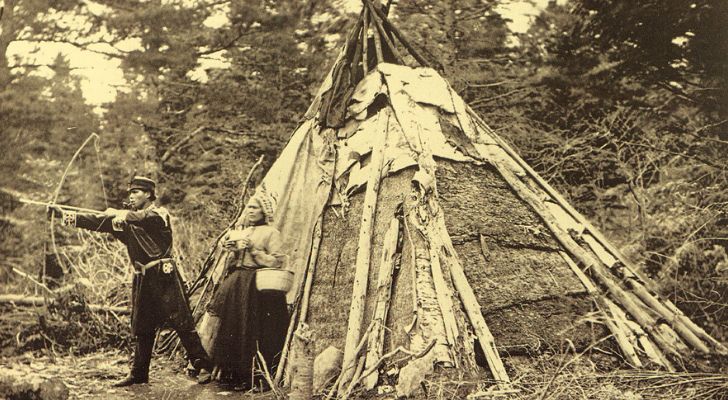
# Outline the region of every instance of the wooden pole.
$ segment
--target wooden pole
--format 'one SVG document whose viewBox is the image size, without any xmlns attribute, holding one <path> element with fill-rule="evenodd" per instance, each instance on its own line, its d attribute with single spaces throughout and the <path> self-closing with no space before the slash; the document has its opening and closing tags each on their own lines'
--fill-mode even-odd
<svg viewBox="0 0 728 400">
<path fill-rule="evenodd" d="M 381 43 L 381 39 L 380 37 L 377 29 L 373 29 L 372 31 L 375 43 L 375 48 L 377 60 L 377 64 L 384 62 L 384 59 L 382 51 Z M 370 19 L 374 19 L 376 17 L 373 15 L 369 15 L 373 18 Z M 368 9 L 368 7 L 364 7 L 364 9 Z"/>
<path fill-rule="evenodd" d="M 365 77 L 368 72 L 368 45 L 369 15 L 369 11 L 367 7 L 364 7 L 362 16 L 363 20 L 361 40 L 362 40 L 362 66 Z"/>
<path fill-rule="evenodd" d="M 430 67 L 429 64 L 409 42 L 399 29 L 390 22 L 385 14 L 380 10 L 375 7 L 372 7 L 374 11 L 380 18 L 389 30 L 392 31 L 397 38 L 416 60 L 419 64 L 426 67 Z M 370 0 L 363 0 L 366 2 L 371 5 Z"/>
<path fill-rule="evenodd" d="M 395 217 L 390 223 L 389 227 L 384 236 L 378 276 L 377 295 L 377 302 L 373 319 L 374 327 L 367 346 L 366 362 L 365 366 L 367 370 L 372 367 L 382 355 L 384 345 L 385 327 L 390 304 L 394 267 L 400 228 L 399 219 Z M 366 378 L 365 387 L 368 389 L 374 389 L 378 380 L 378 372 L 376 370 Z"/>
<path fill-rule="evenodd" d="M 323 101 L 323 92 L 322 95 L 322 102 L 323 108 L 319 113 L 327 119 L 324 122 L 328 124 L 328 119 L 335 96 L 338 91 L 340 86 L 344 68 L 352 54 L 352 46 L 354 46 L 363 21 L 362 21 L 361 15 L 354 27 L 350 32 L 345 45 L 344 52 L 341 62 L 334 65 L 332 73 L 332 85 L 328 92 L 330 93 L 325 104 Z"/>
<path fill-rule="evenodd" d="M 443 214 L 439 213 L 433 224 L 433 229 L 439 242 L 432 244 L 438 246 L 440 258 L 445 261 L 448 267 L 453 284 L 461 300 L 464 309 L 484 354 L 493 378 L 504 387 L 510 387 L 510 379 L 501 359 L 495 344 L 495 340 L 482 314 L 481 307 L 473 290 L 465 274 L 457 253 L 448 235 Z"/>
<path fill-rule="evenodd" d="M 402 64 L 403 64 L 402 58 L 399 53 L 394 44 L 390 39 L 388 34 L 382 25 L 381 21 L 377 17 L 373 16 L 372 20 L 373 20 L 375 26 L 385 43 L 391 50 L 396 62 Z M 367 1 L 370 10 L 376 7 L 371 4 L 371 3 Z"/>
<path fill-rule="evenodd" d="M 301 322 L 307 322 L 307 314 L 309 306 L 313 280 L 315 274 L 318 256 L 322 237 L 323 213 L 322 214 L 314 229 L 314 234 L 312 244 L 306 275 L 304 280 L 305 282 L 304 290 L 302 295 L 301 314 Z"/>
<path fill-rule="evenodd" d="M 635 368 L 641 368 L 643 365 L 634 348 L 633 336 L 632 331 L 621 316 L 618 307 L 608 299 L 600 296 L 595 298 L 601 310 L 605 315 L 605 322 L 609 329 L 612 333 L 628 363 Z"/>
<path fill-rule="evenodd" d="M 690 345 L 694 348 L 704 353 L 710 353 L 710 350 L 695 334 L 684 322 L 679 316 L 670 310 L 656 298 L 649 293 L 646 288 L 642 285 L 634 278 L 626 278 L 627 286 L 631 288 L 634 294 L 648 306 L 657 312 L 661 317 L 665 319 L 672 328 Z"/>
<path fill-rule="evenodd" d="M 629 314 L 648 332 L 652 335 L 656 343 L 664 350 L 679 356 L 676 348 L 679 344 L 664 336 L 664 333 L 659 331 L 657 321 L 638 306 L 628 295 L 625 290 L 621 289 L 611 278 L 612 274 L 600 262 L 596 260 L 581 247 L 564 231 L 546 208 L 542 202 L 511 170 L 501 163 L 497 162 L 493 164 L 514 192 L 532 208 L 541 218 L 546 226 L 565 249 L 584 265 L 584 269 L 589 271 L 591 275 L 607 288 L 607 292 L 624 307 Z"/>
<path fill-rule="evenodd" d="M 621 322 L 623 322 L 610 306 L 611 302 L 603 296 L 603 295 L 594 285 L 567 253 L 560 251 L 558 252 L 573 272 L 583 284 L 597 308 L 603 315 L 605 319 L 605 324 L 613 336 L 624 356 L 630 364 L 636 367 L 643 366 L 634 349 L 632 341 L 628 339 L 628 327 Z"/>
<path fill-rule="evenodd" d="M 376 212 L 377 200 L 383 166 L 384 150 L 386 145 L 389 115 L 385 113 L 379 113 L 376 134 L 381 136 L 373 137 L 374 143 L 371 158 L 369 165 L 370 170 L 364 200 L 359 235 L 351 304 L 349 312 L 348 324 L 342 366 L 355 365 L 355 348 L 361 337 L 366 302 L 370 265 L 372 234 Z M 342 370 L 343 378 L 341 383 L 342 387 L 350 381 L 353 374 L 353 369 Z"/>
<path fill-rule="evenodd" d="M 459 295 L 467 315 L 478 339 L 481 347 L 484 353 L 493 378 L 501 384 L 510 385 L 510 380 L 495 345 L 495 340 L 486 323 L 482 314 L 481 308 L 460 264 L 456 253 L 451 249 L 452 254 L 448 254 L 444 249 L 440 251 L 442 259 L 447 260 L 453 283 Z"/>
<path fill-rule="evenodd" d="M 622 280 L 642 302 L 658 313 L 675 330 L 678 335 L 694 348 L 706 354 L 711 351 L 700 339 L 697 332 L 690 328 L 689 324 L 687 323 L 688 319 L 675 313 L 664 304 L 657 296 L 652 293 L 640 282 L 639 277 L 627 268 L 618 260 L 600 243 L 595 238 L 591 233 L 585 233 L 581 237 L 598 258 L 608 267 L 615 270 L 622 275 Z"/>
<path fill-rule="evenodd" d="M 304 278 L 299 282 L 298 293 L 295 303 L 295 308 L 289 324 L 287 333 L 277 370 L 274 379 L 274 381 L 278 386 L 285 375 L 288 379 L 290 370 L 288 360 L 291 347 L 291 342 L 295 330 L 301 328 L 306 322 L 311 290 L 316 268 L 317 259 L 322 236 L 323 213 L 314 228 L 312 244 L 308 262 L 304 274 Z"/>
<path fill-rule="evenodd" d="M 440 241 L 435 238 L 432 232 L 428 231 L 430 247 L 430 256 L 433 281 L 438 302 L 442 315 L 448 341 L 453 350 L 457 344 L 456 340 L 459 336 L 456 318 L 455 318 L 452 292 L 444 277 L 440 260 L 438 245 Z M 457 356 L 453 355 L 453 362 L 458 368 L 458 360 Z"/>
<path fill-rule="evenodd" d="M 728 348 L 724 345 L 711 336 L 700 327 L 696 324 L 690 319 L 684 315 L 680 309 L 672 303 L 669 299 L 665 299 L 664 304 L 677 315 L 679 315 L 685 324 L 697 335 L 704 340 L 710 343 L 720 354 L 724 355 L 728 355 Z"/>
</svg>

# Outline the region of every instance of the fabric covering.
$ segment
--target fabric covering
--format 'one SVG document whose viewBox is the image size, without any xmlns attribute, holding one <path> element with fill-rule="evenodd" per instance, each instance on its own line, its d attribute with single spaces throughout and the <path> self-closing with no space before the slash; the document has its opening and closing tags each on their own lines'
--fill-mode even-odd
<svg viewBox="0 0 728 400">
<path fill-rule="evenodd" d="M 280 230 L 282 241 L 282 250 L 287 254 L 289 261 L 287 268 L 295 273 L 293 289 L 288 292 L 287 300 L 290 304 L 295 300 L 296 290 L 303 276 L 308 260 L 315 225 L 319 219 L 329 196 L 334 168 L 334 151 L 331 143 L 333 139 L 321 137 L 313 119 L 303 123 L 294 133 L 289 142 L 269 171 L 261 184 L 270 195 L 277 199 L 277 203 L 273 226 Z"/>
</svg>

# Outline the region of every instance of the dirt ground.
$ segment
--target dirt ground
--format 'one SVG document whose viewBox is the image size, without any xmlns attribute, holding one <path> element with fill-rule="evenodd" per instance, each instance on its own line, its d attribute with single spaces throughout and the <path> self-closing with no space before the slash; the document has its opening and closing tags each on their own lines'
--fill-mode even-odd
<svg viewBox="0 0 728 400">
<path fill-rule="evenodd" d="M 145 399 L 205 400 L 216 399 L 272 399 L 273 395 L 235 392 L 225 389 L 215 383 L 200 385 L 192 378 L 187 376 L 178 360 L 170 360 L 156 355 L 152 362 L 149 384 L 135 385 L 128 388 L 114 388 L 111 384 L 127 375 L 129 355 L 118 351 L 107 351 L 78 357 L 65 356 L 52 359 L 47 356 L 34 357 L 29 354 L 17 357 L 3 358 L 0 362 L 0 368 L 8 368 L 29 377 L 38 377 L 46 379 L 57 378 L 63 381 L 69 390 L 69 399 L 97 399 L 112 400 Z"/>
</svg>

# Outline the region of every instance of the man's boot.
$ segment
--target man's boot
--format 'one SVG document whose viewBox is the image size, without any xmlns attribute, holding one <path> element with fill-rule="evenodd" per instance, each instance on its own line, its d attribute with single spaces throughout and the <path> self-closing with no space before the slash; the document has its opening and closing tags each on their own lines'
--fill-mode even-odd
<svg viewBox="0 0 728 400">
<path fill-rule="evenodd" d="M 135 384 L 139 384 L 148 383 L 148 377 L 143 377 L 135 376 L 131 373 L 129 376 L 124 379 L 113 384 L 114 387 L 123 387 L 130 386 Z"/>
<path fill-rule="evenodd" d="M 200 384 L 206 384 L 212 381 L 212 376 L 211 371 L 205 368 L 201 368 L 198 373 L 197 378 L 197 383 Z"/>
<path fill-rule="evenodd" d="M 155 336 L 152 334 L 150 335 L 141 335 L 136 337 L 136 342 L 131 372 L 128 377 L 112 385 L 115 387 L 124 387 L 136 384 L 148 383 L 148 374 L 154 343 Z"/>
<path fill-rule="evenodd" d="M 192 328 L 184 329 L 183 327 L 176 330 L 181 342 L 186 351 L 188 356 L 196 370 L 198 371 L 197 380 L 198 384 L 208 384 L 212 379 L 211 371 L 214 367 L 203 347 L 196 331 Z"/>
</svg>

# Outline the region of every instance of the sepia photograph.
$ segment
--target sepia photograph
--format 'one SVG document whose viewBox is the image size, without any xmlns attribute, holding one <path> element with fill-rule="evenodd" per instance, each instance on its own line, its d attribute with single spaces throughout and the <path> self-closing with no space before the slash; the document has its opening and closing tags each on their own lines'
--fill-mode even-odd
<svg viewBox="0 0 728 400">
<path fill-rule="evenodd" d="M 728 391 L 728 0 L 0 0 L 0 399 L 322 400 L 371 399 L 492 400 L 724 400 Z"/>
</svg>

